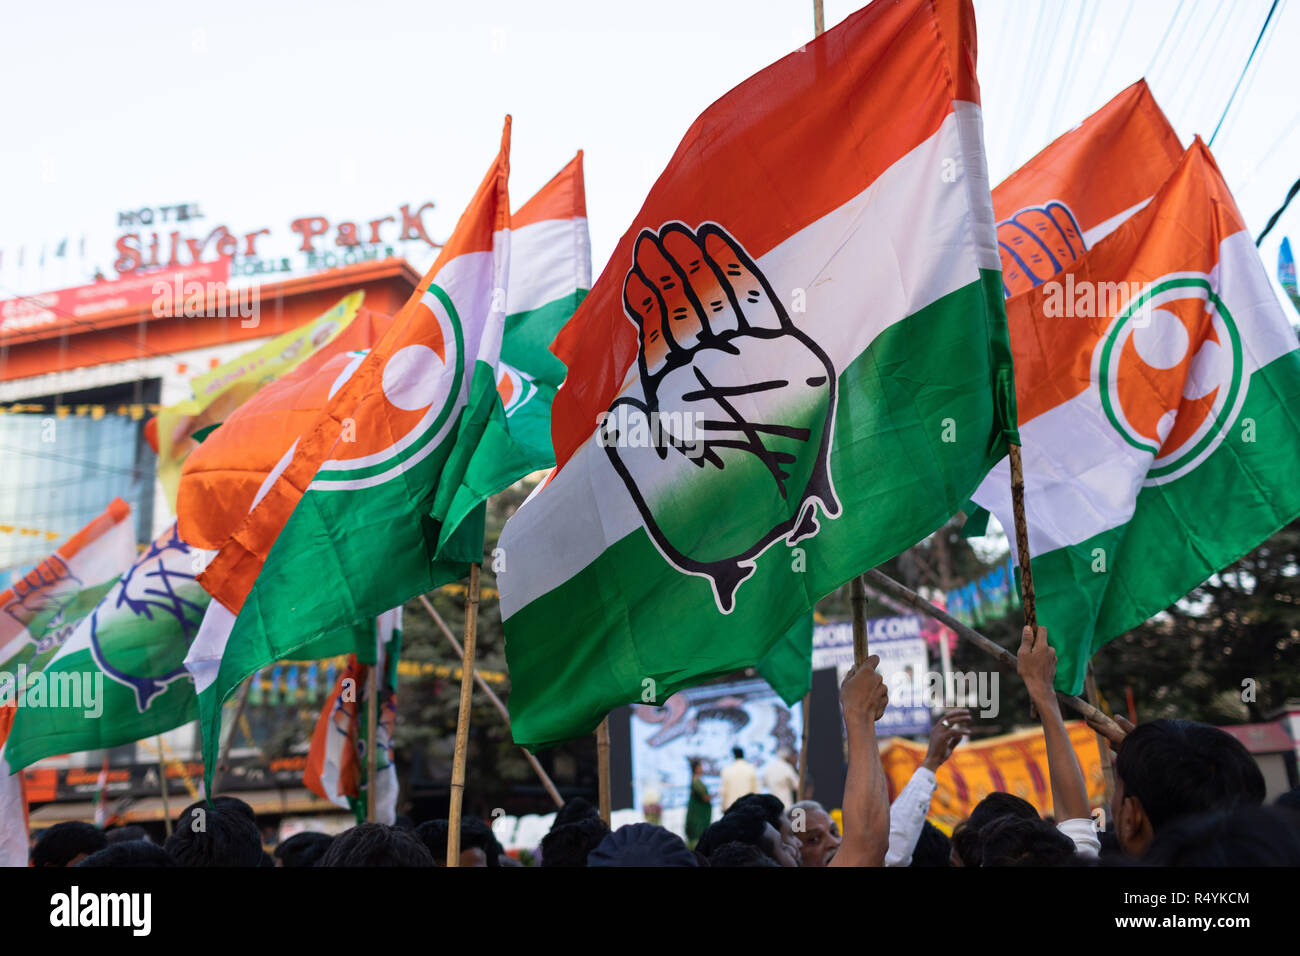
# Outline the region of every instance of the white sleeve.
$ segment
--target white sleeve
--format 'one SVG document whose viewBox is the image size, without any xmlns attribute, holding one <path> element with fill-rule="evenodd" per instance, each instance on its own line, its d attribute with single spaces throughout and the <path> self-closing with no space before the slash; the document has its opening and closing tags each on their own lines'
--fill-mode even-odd
<svg viewBox="0 0 1300 956">
<path fill-rule="evenodd" d="M 1086 859 L 1098 859 L 1100 849 L 1100 841 L 1092 818 L 1075 818 L 1062 821 L 1058 824 L 1058 829 L 1074 842 L 1077 856 Z"/>
<path fill-rule="evenodd" d="M 905 867 L 910 865 L 915 848 L 924 824 L 937 783 L 934 773 L 923 766 L 918 768 L 890 807 L 890 826 L 889 843 L 885 861 L 886 867 Z"/>
</svg>

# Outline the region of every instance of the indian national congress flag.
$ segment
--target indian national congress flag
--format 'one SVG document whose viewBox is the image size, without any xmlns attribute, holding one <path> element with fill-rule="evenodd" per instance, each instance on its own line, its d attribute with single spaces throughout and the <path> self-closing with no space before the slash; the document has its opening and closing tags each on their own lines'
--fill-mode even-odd
<svg viewBox="0 0 1300 956">
<path fill-rule="evenodd" d="M 45 757 L 120 746 L 181 726 L 198 717 L 198 702 L 184 661 L 211 598 L 195 579 L 206 558 L 179 538 L 174 521 L 126 567 L 62 643 L 45 658 L 38 671 L 27 673 L 26 706 L 19 705 L 4 753 L 11 768 L 25 767 Z M 43 698 L 39 703 L 34 696 L 39 685 Z"/>
<path fill-rule="evenodd" d="M 498 573 L 512 687 L 509 705 L 516 742 L 535 748 L 588 733 L 612 707 L 631 702 L 664 702 L 674 691 L 764 660 L 822 595 L 923 538 L 956 512 L 1015 435 L 1014 389 L 974 64 L 974 17 L 969 1 L 875 3 L 723 96 L 693 124 L 594 287 L 552 347 L 570 373 L 554 401 L 552 430 L 557 466 L 507 524 L 501 540 L 506 569 Z"/>
<path fill-rule="evenodd" d="M 436 262 L 380 340 L 334 375 L 325 405 L 262 483 L 246 520 L 219 551 L 199 580 L 215 597 L 186 662 L 198 689 L 206 771 L 210 777 L 220 727 L 221 703 L 253 671 L 310 645 L 314 656 L 357 648 L 355 633 L 370 633 L 377 615 L 460 576 L 483 554 L 483 521 L 478 448 L 504 415 L 497 383 L 509 267 L 509 120 L 500 151 Z"/>
<path fill-rule="evenodd" d="M 1039 615 L 1059 656 L 1058 689 L 1079 694 L 1090 656 L 1105 642 L 1142 623 L 1300 515 L 1300 488 L 1294 473 L 1300 454 L 1300 354 L 1297 339 L 1267 277 L 1256 247 L 1209 151 L 1197 138 L 1152 202 L 1048 282 L 1006 304 L 1015 359 L 1030 549 Z M 973 498 L 1012 528 L 1008 466 L 1000 464 Z"/>
</svg>

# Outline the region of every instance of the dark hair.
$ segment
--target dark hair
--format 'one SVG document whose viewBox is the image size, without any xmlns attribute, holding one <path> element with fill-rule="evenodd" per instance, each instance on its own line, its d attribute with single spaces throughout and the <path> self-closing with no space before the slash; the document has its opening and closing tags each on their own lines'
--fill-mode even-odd
<svg viewBox="0 0 1300 956">
<path fill-rule="evenodd" d="M 990 823 L 980 831 L 981 867 L 1064 866 L 1072 863 L 1075 855 L 1075 843 L 1053 825 L 1039 818 L 1029 819 L 1009 815 Z"/>
<path fill-rule="evenodd" d="M 1038 812 L 1028 801 L 1008 793 L 997 791 L 987 795 L 976 806 L 969 817 L 954 829 L 951 840 L 952 846 L 965 867 L 977 867 L 981 865 L 982 847 L 982 831 L 993 823 L 1005 818 L 1028 820 L 1040 820 Z"/>
<path fill-rule="evenodd" d="M 732 748 L 732 754 L 735 759 L 740 760 L 744 758 L 744 752 L 742 747 L 736 746 Z"/>
<path fill-rule="evenodd" d="M 300 868 L 313 867 L 324 855 L 334 840 L 334 836 L 314 831 L 306 831 L 294 835 L 281 842 L 275 849 L 274 856 L 286 868 Z"/>
<path fill-rule="evenodd" d="M 952 841 L 938 828 L 926 820 L 919 835 L 909 866 L 921 868 L 930 867 L 951 867 L 950 856 Z"/>
<path fill-rule="evenodd" d="M 1300 811 L 1300 787 L 1296 787 L 1280 795 L 1275 802 L 1275 806 L 1293 812 Z"/>
<path fill-rule="evenodd" d="M 555 822 L 551 824 L 551 829 L 567 826 L 571 823 L 576 823 L 585 817 L 595 817 L 598 821 L 600 817 L 600 811 L 593 807 L 590 800 L 586 800 L 581 797 L 575 797 L 555 812 Z"/>
<path fill-rule="evenodd" d="M 701 767 L 703 762 L 701 758 L 697 757 L 692 757 L 688 759 L 689 766 L 692 774 L 693 775 L 697 769 Z"/>
<path fill-rule="evenodd" d="M 130 840 L 113 843 L 81 860 L 74 866 L 81 867 L 104 868 L 155 867 L 176 867 L 177 863 L 159 846 L 146 840 Z"/>
<path fill-rule="evenodd" d="M 1263 775 L 1245 747 L 1233 736 L 1215 727 L 1194 721 L 1161 719 L 1142 724 L 1125 736 L 1116 760 L 1116 772 L 1122 782 L 1125 797 L 1137 797 L 1154 832 L 1179 817 L 1242 805 L 1261 805 L 1266 794 Z"/>
<path fill-rule="evenodd" d="M 164 849 L 179 865 L 187 867 L 256 867 L 261 865 L 262 851 L 261 836 L 248 804 L 231 798 L 217 797 L 210 806 L 203 801 L 196 802 L 185 808 L 177 818 L 173 831 L 164 844 Z"/>
<path fill-rule="evenodd" d="M 255 823 L 257 822 L 255 811 L 248 803 L 239 798 L 227 795 L 219 795 L 212 798 L 212 805 L 226 811 L 242 814 Z"/>
<path fill-rule="evenodd" d="M 321 867 L 434 867 L 434 861 L 431 853 L 415 833 L 393 826 L 370 822 L 360 824 L 345 831 L 336 837 L 317 865 Z"/>
<path fill-rule="evenodd" d="M 696 848 L 711 860 L 713 851 L 726 843 L 739 842 L 759 846 L 768 824 L 764 813 L 757 807 L 752 806 L 736 812 L 729 812 L 709 826 L 704 832 L 697 843 Z"/>
<path fill-rule="evenodd" d="M 609 833 L 609 829 L 599 817 L 583 817 L 575 822 L 554 828 L 540 841 L 541 867 L 586 867 L 588 855 Z"/>
<path fill-rule="evenodd" d="M 107 842 L 110 846 L 120 842 L 139 841 L 153 842 L 145 828 L 138 825 L 127 825 L 110 829 L 105 832 Z"/>
<path fill-rule="evenodd" d="M 444 819 L 425 821 L 417 826 L 415 832 L 417 836 L 430 852 L 437 866 L 445 863 L 447 854 L 449 827 L 449 822 Z"/>
<path fill-rule="evenodd" d="M 44 831 L 36 843 L 31 854 L 32 865 L 39 868 L 48 866 L 61 867 L 67 866 L 78 855 L 98 852 L 107 846 L 107 840 L 103 832 L 90 824 L 79 821 L 68 821 L 53 825 Z"/>
<path fill-rule="evenodd" d="M 1144 865 L 1180 867 L 1300 867 L 1300 830 L 1294 813 L 1280 808 L 1251 806 L 1221 809 L 1205 814 L 1181 817 L 1159 831 L 1142 861 Z"/>
<path fill-rule="evenodd" d="M 781 867 L 778 863 L 767 855 L 763 850 L 751 844 L 737 841 L 733 841 L 718 846 L 707 859 L 711 867 Z"/>
<path fill-rule="evenodd" d="M 645 823 L 625 825 L 606 836 L 588 856 L 588 867 L 698 867 L 697 855 L 687 848 L 681 838 L 661 826 Z"/>
<path fill-rule="evenodd" d="M 489 824 L 475 816 L 462 817 L 460 836 L 460 851 L 477 848 L 484 850 L 488 867 L 496 867 L 500 865 L 499 858 L 504 853 L 504 849 L 496 838 Z"/>
<path fill-rule="evenodd" d="M 750 793 L 737 798 L 725 813 L 744 811 L 749 808 L 755 808 L 777 830 L 781 830 L 785 808 L 783 803 L 776 795 Z"/>
</svg>

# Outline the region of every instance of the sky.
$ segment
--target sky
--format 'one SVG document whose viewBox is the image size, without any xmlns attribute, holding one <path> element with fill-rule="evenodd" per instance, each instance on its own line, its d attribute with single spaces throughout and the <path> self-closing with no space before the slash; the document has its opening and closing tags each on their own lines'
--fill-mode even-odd
<svg viewBox="0 0 1300 956">
<path fill-rule="evenodd" d="M 277 252 L 290 248 L 289 221 L 305 215 L 362 221 L 396 213 L 401 204 L 436 203 L 426 221 L 434 238 L 445 238 L 497 150 L 503 115 L 513 114 L 512 195 L 516 208 L 582 148 L 585 152 L 589 222 L 597 275 L 692 120 L 714 99 L 812 36 L 812 0 L 656 0 L 654 5 L 560 0 L 552 2 L 230 2 L 23 3 L 0 0 L 0 33 L 8 42 L 0 66 L 0 298 L 81 283 L 96 266 L 110 272 L 119 210 L 197 201 L 208 225 L 226 224 L 236 233 L 269 226 Z M 1194 133 L 1210 138 L 1273 0 L 975 0 L 988 167 L 995 183 L 1143 74 L 1186 146 Z M 1293 57 L 1300 38 L 1300 1 L 1282 0 L 1213 150 L 1253 234 L 1258 232 L 1300 173 L 1300 106 Z M 86 236 L 87 259 L 36 266 L 36 249 Z M 1299 202 L 1285 215 L 1261 252 L 1272 276 L 1278 243 L 1288 229 L 1300 236 Z M 826 0 L 828 29 L 860 4 Z"/>
</svg>

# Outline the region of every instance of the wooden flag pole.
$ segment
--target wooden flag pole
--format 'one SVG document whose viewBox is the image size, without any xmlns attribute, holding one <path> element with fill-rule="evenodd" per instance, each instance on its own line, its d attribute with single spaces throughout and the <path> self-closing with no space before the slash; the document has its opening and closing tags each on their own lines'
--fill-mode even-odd
<svg viewBox="0 0 1300 956">
<path fill-rule="evenodd" d="M 470 567 L 466 604 L 460 701 L 457 724 L 450 797 L 448 845 L 446 866 L 459 867 L 460 834 L 473 684 L 473 673 L 475 666 L 477 619 L 480 591 L 480 564 L 476 561 Z"/>
<path fill-rule="evenodd" d="M 801 711 L 802 731 L 799 758 L 797 800 L 807 799 L 806 787 L 807 775 L 806 771 L 808 754 L 811 704 L 811 690 L 804 695 Z"/>
<path fill-rule="evenodd" d="M 1035 598 L 1025 512 L 1024 493 L 1024 481 L 1020 445 L 1010 443 L 1009 448 L 1013 515 L 1018 558 L 1021 574 L 1022 605 L 1025 619 L 1025 625 L 1036 631 L 1037 627 Z"/>
<path fill-rule="evenodd" d="M 814 26 L 815 36 L 820 36 L 824 31 L 824 21 L 823 0 L 813 0 L 814 22 Z"/>
<path fill-rule="evenodd" d="M 873 587 L 939 621 L 995 658 L 1005 667 L 1014 672 L 1017 668 L 1017 656 L 924 599 L 903 585 L 877 570 L 870 570 L 864 576 Z M 1118 735 L 1122 732 L 1107 715 L 1097 708 L 1076 696 L 1064 694 L 1058 691 L 1057 696 L 1062 704 L 1085 718 L 1109 727 Z"/>
<path fill-rule="evenodd" d="M 213 777 L 212 793 L 205 795 L 210 798 L 219 792 L 219 784 L 222 778 L 229 768 L 229 754 L 236 730 L 243 715 L 251 689 L 253 680 L 257 677 L 255 673 L 246 679 L 240 693 L 240 697 L 234 721 L 231 725 L 230 731 L 222 745 Z"/>
<path fill-rule="evenodd" d="M 376 804 L 375 800 L 378 746 L 377 747 L 378 700 L 380 688 L 378 658 L 378 634 L 376 621 L 376 663 L 368 667 L 367 694 L 366 801 L 366 822 L 375 822 Z"/>
<path fill-rule="evenodd" d="M 610 770 L 609 761 L 610 741 L 607 715 L 597 727 L 596 734 L 598 765 L 598 791 L 599 813 L 601 818 L 607 827 L 611 826 Z"/>
<path fill-rule="evenodd" d="M 158 768 L 160 779 L 160 793 L 164 818 L 165 835 L 169 837 L 172 832 L 172 824 L 170 812 L 168 788 L 164 755 L 162 734 L 156 736 L 158 751 Z"/>
<path fill-rule="evenodd" d="M 850 601 L 852 617 L 852 628 L 855 665 L 861 665 L 866 659 L 868 655 L 867 633 L 865 612 L 866 600 L 864 583 L 861 575 L 855 575 L 850 584 Z"/>
<path fill-rule="evenodd" d="M 1013 515 L 1019 567 L 1021 571 L 1021 593 L 1025 624 L 1037 638 L 1036 602 L 1033 582 L 1024 499 L 1024 482 L 1021 451 L 1019 444 L 1008 444 L 1012 498 Z M 1031 700 L 1030 707 L 1030 718 L 1037 720 L 1038 715 Z"/>
<path fill-rule="evenodd" d="M 1109 814 L 1113 802 L 1114 788 L 1114 771 L 1110 757 L 1110 743 L 1099 731 L 1096 735 L 1104 783 L 1105 806 Z M 1089 662 L 1085 679 L 1085 694 L 1089 704 L 1100 709 L 1100 697 L 1094 672 L 1091 662 Z"/>
<path fill-rule="evenodd" d="M 555 785 L 535 756 L 525 748 L 521 747 L 522 752 L 557 808 L 562 807 L 564 802 Z M 450 629 L 425 595 L 420 595 L 419 599 L 435 623 L 461 659 L 464 668 L 464 653 L 459 641 L 455 638 Z M 475 667 L 472 672 L 476 685 L 488 698 L 500 714 L 506 726 L 507 731 L 512 732 L 508 709 Z"/>
</svg>

